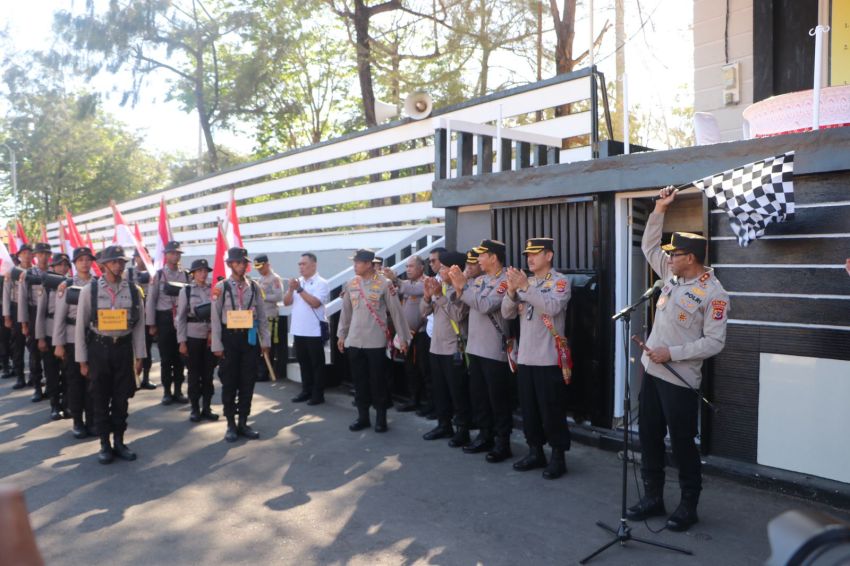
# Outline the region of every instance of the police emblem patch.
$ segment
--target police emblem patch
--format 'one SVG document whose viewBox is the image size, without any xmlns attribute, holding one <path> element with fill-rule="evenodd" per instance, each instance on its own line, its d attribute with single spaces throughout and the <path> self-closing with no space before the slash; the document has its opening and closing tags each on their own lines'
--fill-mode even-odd
<svg viewBox="0 0 850 566">
<path fill-rule="evenodd" d="M 557 281 L 556 288 L 556 292 L 561 293 L 563 293 L 567 288 L 567 280 L 565 279 L 561 279 Z"/>
<path fill-rule="evenodd" d="M 507 281 L 502 281 L 498 287 L 496 291 L 499 294 L 503 294 L 507 291 L 508 285 Z"/>
<path fill-rule="evenodd" d="M 686 322 L 687 320 L 687 314 L 684 312 L 680 312 L 678 316 L 678 320 L 681 322 Z"/>
<path fill-rule="evenodd" d="M 720 300 L 714 300 L 711 302 L 712 308 L 712 315 L 713 319 L 718 320 L 722 320 L 724 316 L 725 311 L 727 304 L 727 302 Z"/>
</svg>

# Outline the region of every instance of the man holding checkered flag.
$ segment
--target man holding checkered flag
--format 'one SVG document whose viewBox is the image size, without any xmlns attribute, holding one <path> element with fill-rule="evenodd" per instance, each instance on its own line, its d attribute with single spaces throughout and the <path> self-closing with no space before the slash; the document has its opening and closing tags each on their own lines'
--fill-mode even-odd
<svg viewBox="0 0 850 566">
<path fill-rule="evenodd" d="M 794 212 L 793 168 L 794 158 L 794 151 L 768 158 L 711 176 L 693 183 L 698 188 L 704 192 L 709 199 L 713 199 L 718 208 L 725 210 L 730 216 L 729 221 L 741 247 L 746 247 L 753 240 L 762 236 L 768 224 L 792 219 Z"/>
</svg>

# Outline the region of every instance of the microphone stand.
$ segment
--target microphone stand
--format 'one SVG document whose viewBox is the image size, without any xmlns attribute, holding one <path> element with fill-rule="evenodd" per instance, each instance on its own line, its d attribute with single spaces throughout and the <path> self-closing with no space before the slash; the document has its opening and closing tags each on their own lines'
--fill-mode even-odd
<svg viewBox="0 0 850 566">
<path fill-rule="evenodd" d="M 621 515 L 619 525 L 616 529 L 601 521 L 597 521 L 595 525 L 615 535 L 613 539 L 579 561 L 579 564 L 585 564 L 604 551 L 618 543 L 623 547 L 627 541 L 633 541 L 652 546 L 666 549 L 688 555 L 693 555 L 691 551 L 680 547 L 636 537 L 631 534 L 631 529 L 626 518 L 629 452 L 630 439 L 631 407 L 630 370 L 629 342 L 631 313 L 657 293 L 661 288 L 656 284 L 651 292 L 646 293 L 633 304 L 628 306 L 612 317 L 613 320 L 619 320 L 623 326 L 623 347 L 625 366 L 625 382 L 623 404 L 623 451 L 621 509 Z"/>
</svg>

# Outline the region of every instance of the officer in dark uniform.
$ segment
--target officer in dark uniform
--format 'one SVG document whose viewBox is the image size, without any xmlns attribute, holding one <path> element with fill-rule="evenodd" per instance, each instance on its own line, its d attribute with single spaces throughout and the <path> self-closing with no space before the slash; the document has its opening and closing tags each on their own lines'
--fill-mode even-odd
<svg viewBox="0 0 850 566">
<path fill-rule="evenodd" d="M 514 470 L 525 471 L 546 466 L 542 477 L 546 479 L 556 479 L 566 473 L 565 452 L 570 449 L 571 438 L 566 419 L 566 405 L 567 381 L 569 374 L 567 347 L 563 332 L 571 289 L 569 279 L 552 269 L 555 242 L 550 238 L 533 238 L 528 240 L 524 251 L 532 276 L 528 278 L 523 271 L 510 267 L 507 272 L 508 289 L 501 306 L 502 315 L 507 319 L 520 318 L 520 339 L 518 353 L 518 379 L 524 431 L 530 454 L 514 464 Z M 543 448 L 546 441 L 552 447 L 552 456 L 547 466 Z"/>
<path fill-rule="evenodd" d="M 210 272 L 207 260 L 199 259 L 193 261 L 189 271 L 193 281 L 180 293 L 176 320 L 178 341 L 180 354 L 187 359 L 188 375 L 188 392 L 191 405 L 190 421 L 199 422 L 203 419 L 214 421 L 218 420 L 218 415 L 211 410 L 211 400 L 214 393 L 213 375 L 218 359 L 213 355 L 210 347 L 211 333 L 211 288 L 207 280 Z"/>
<path fill-rule="evenodd" d="M 21 324 L 21 329 L 26 341 L 26 347 L 29 353 L 29 375 L 34 391 L 31 401 L 38 402 L 45 398 L 42 387 L 42 381 L 44 373 L 42 355 L 35 338 L 35 323 L 37 312 L 37 304 L 38 298 L 42 292 L 42 284 L 32 282 L 27 278 L 22 276 L 25 281 L 20 288 L 20 300 L 18 312 L 18 320 Z M 26 273 L 39 280 L 46 271 L 52 255 L 50 243 L 37 242 L 34 249 L 37 264 L 27 269 Z"/>
<path fill-rule="evenodd" d="M 240 435 L 250 440 L 259 438 L 259 433 L 246 424 L 250 413 L 260 351 L 267 352 L 270 347 L 270 334 L 261 290 L 258 284 L 245 275 L 250 260 L 246 248 L 229 248 L 226 262 L 232 271 L 230 277 L 217 283 L 212 291 L 212 353 L 222 361 L 219 374 L 222 385 L 222 397 L 223 411 L 227 421 L 226 442 L 235 442 Z M 238 413 L 238 426 L 236 419 Z"/>
<path fill-rule="evenodd" d="M 134 264 L 127 269 L 128 275 L 128 280 L 138 285 L 143 291 L 147 305 L 151 276 L 138 250 L 134 248 L 133 259 Z M 150 381 L 150 372 L 152 365 L 152 360 L 151 351 L 154 340 L 154 336 L 146 331 L 146 356 L 143 362 L 142 378 L 139 387 L 140 389 L 153 390 L 157 388 L 157 384 Z M 147 247 L 144 252 L 148 252 Z"/>
<path fill-rule="evenodd" d="M 102 464 L 110 464 L 115 456 L 130 461 L 136 459 L 136 455 L 124 442 L 124 434 L 127 427 L 128 401 L 136 391 L 136 375 L 141 372 L 145 349 L 144 333 L 145 323 L 142 291 L 123 277 L 128 258 L 120 244 L 106 247 L 99 259 L 104 275 L 81 289 L 75 328 L 75 352 L 82 376 L 90 378 L 93 391 L 95 422 L 102 443 L 97 457 Z M 110 442 L 110 434 L 113 434 L 114 446 Z"/>
<path fill-rule="evenodd" d="M 57 289 L 43 285 L 37 304 L 37 310 L 35 326 L 35 338 L 43 360 L 44 371 L 46 378 L 46 393 L 51 405 L 50 420 L 59 420 L 62 416 L 62 412 L 67 412 L 67 399 L 66 392 L 67 386 L 61 362 L 54 354 L 53 345 L 54 322 L 57 298 Z M 50 273 L 64 277 L 70 271 L 70 259 L 66 253 L 55 253 L 50 262 Z"/>
<path fill-rule="evenodd" d="M 174 319 L 176 315 L 178 296 L 166 294 L 166 287 L 168 283 L 186 284 L 189 280 L 188 273 L 179 266 L 182 251 L 179 241 L 169 241 L 165 247 L 165 265 L 152 278 L 146 303 L 146 318 L 150 334 L 156 337 L 161 360 L 161 378 L 164 390 L 162 400 L 162 405 L 170 405 L 174 402 L 184 404 L 189 402 L 182 392 L 184 374 L 183 362 L 179 354 L 176 330 Z"/>
<path fill-rule="evenodd" d="M 670 245 L 660 246 L 666 209 L 674 201 L 676 193 L 671 186 L 660 191 L 654 212 L 650 214 L 643 234 L 642 249 L 651 267 L 665 283 L 657 302 L 655 318 L 642 361 L 646 371 L 639 398 L 639 428 L 642 454 L 641 471 L 646 495 L 627 511 L 627 519 L 638 520 L 666 514 L 663 497 L 666 452 L 665 437 L 669 434 L 674 459 L 678 465 L 681 496 L 680 504 L 667 521 L 667 529 L 674 531 L 685 531 L 698 521 L 697 509 L 702 483 L 700 455 L 694 441 L 698 431 L 699 398 L 662 364 L 667 363 L 696 390 L 700 388 L 702 361 L 721 352 L 725 343 L 730 298 L 710 268 L 704 267 L 707 240 L 697 234 L 674 232 Z"/>
<path fill-rule="evenodd" d="M 80 439 L 95 435 L 93 398 L 89 386 L 89 380 L 81 375 L 79 364 L 76 360 L 75 331 L 77 316 L 78 302 L 71 302 L 71 288 L 63 284 L 56 291 L 57 298 L 54 319 L 53 343 L 55 356 L 62 361 L 63 372 L 66 378 L 68 407 L 73 419 L 73 434 L 75 438 Z M 90 283 L 92 279 L 91 268 L 95 258 L 90 248 L 81 247 L 74 249 L 72 258 L 76 272 L 73 278 L 74 293 Z M 79 300 L 78 292 L 75 299 Z"/>
</svg>

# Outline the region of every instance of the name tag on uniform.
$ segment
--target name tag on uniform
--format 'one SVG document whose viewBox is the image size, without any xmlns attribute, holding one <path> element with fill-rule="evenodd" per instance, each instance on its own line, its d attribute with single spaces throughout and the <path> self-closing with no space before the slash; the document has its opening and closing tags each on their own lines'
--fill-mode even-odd
<svg viewBox="0 0 850 566">
<path fill-rule="evenodd" d="M 238 310 L 234 311 L 232 310 L 227 312 L 227 321 L 226 325 L 227 329 L 235 330 L 238 329 L 249 329 L 253 328 L 253 310 Z"/>
<path fill-rule="evenodd" d="M 98 309 L 98 329 L 101 331 L 123 331 L 128 329 L 128 318 L 126 309 L 113 309 L 105 310 Z"/>
</svg>

